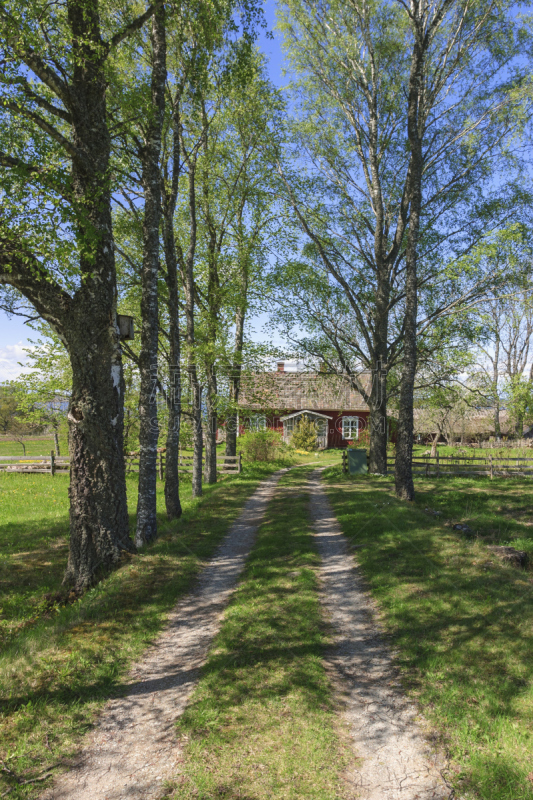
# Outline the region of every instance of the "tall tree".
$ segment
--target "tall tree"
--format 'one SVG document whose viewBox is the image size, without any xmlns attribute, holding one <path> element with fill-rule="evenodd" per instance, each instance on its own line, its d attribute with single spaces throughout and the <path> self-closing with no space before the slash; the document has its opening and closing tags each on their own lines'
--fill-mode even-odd
<svg viewBox="0 0 533 800">
<path fill-rule="evenodd" d="M 156 497 L 158 427 L 157 398 L 158 331 L 159 315 L 158 306 L 160 242 L 161 200 L 160 159 L 165 108 L 165 94 L 167 74 L 166 61 L 166 48 L 165 11 L 163 6 L 152 16 L 151 49 L 152 56 L 150 98 L 146 124 L 142 126 L 142 142 L 139 153 L 142 165 L 142 182 L 144 198 L 143 237 L 143 259 L 141 275 L 141 347 L 139 363 L 141 381 L 139 403 L 140 434 L 139 489 L 137 511 L 136 546 L 140 547 L 154 539 L 157 534 Z"/>
<path fill-rule="evenodd" d="M 280 19 L 287 49 L 297 79 L 292 133 L 299 158 L 291 170 L 281 163 L 278 167 L 285 184 L 287 199 L 310 246 L 303 250 L 309 269 L 318 275 L 310 278 L 345 311 L 341 317 L 324 312 L 315 316 L 320 347 L 333 370 L 343 371 L 371 405 L 370 470 L 386 471 L 386 373 L 394 363 L 403 363 L 396 484 L 399 497 L 413 497 L 411 470 L 413 381 L 416 373 L 416 332 L 427 324 L 420 307 L 420 293 L 435 291 L 455 258 L 504 218 L 507 209 L 495 201 L 492 175 L 503 161 L 502 149 L 518 126 L 508 114 L 507 82 L 522 45 L 510 4 L 503 6 L 489 0 L 473 7 L 466 1 L 444 0 L 436 4 L 387 0 L 370 5 L 354 0 L 318 5 L 310 0 L 288 0 Z M 454 297 L 435 304 L 430 316 L 434 321 L 465 293 L 461 278 Z M 362 367 L 373 372 L 372 389 L 368 393 L 358 376 Z M 501 180 L 501 195 L 511 194 Z"/>
<path fill-rule="evenodd" d="M 125 4 L 118 13 L 103 6 L 96 0 L 71 0 L 46 6 L 34 5 L 24 7 L 7 1 L 0 8 L 0 58 L 4 66 L 0 79 L 2 88 L 0 150 L 2 216 L 0 223 L 0 283 L 16 287 L 59 335 L 70 355 L 73 379 L 68 415 L 71 464 L 70 505 L 70 550 L 65 582 L 82 591 L 94 580 L 98 571 L 118 563 L 122 551 L 134 548 L 129 535 L 123 452 L 123 414 L 124 392 L 120 339 L 116 318 L 117 290 L 111 208 L 111 142 L 107 105 L 109 59 L 120 44 L 154 15 L 156 4 L 137 15 L 139 5 Z"/>
</svg>

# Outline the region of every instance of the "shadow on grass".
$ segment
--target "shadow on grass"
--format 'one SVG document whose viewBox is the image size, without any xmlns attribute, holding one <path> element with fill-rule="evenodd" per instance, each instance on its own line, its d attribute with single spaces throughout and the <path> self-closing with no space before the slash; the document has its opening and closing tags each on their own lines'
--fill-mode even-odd
<svg viewBox="0 0 533 800">
<path fill-rule="evenodd" d="M 317 592 L 316 568 L 318 559 L 307 516 L 307 496 L 301 491 L 302 471 L 297 469 L 280 480 L 281 495 L 273 500 L 247 563 L 240 585 L 226 611 L 224 622 L 203 669 L 200 683 L 178 724 L 178 732 L 187 737 L 184 775 L 189 782 L 179 791 L 180 798 L 240 797 L 241 786 L 253 800 L 292 797 L 331 799 L 339 797 L 339 774 L 347 760 L 335 731 L 331 688 L 321 660 L 329 640 L 322 622 Z"/>
<path fill-rule="evenodd" d="M 531 574 L 495 563 L 481 541 L 466 540 L 420 510 L 397 501 L 384 480 L 365 479 L 343 489 L 330 485 L 328 492 L 345 534 L 356 547 L 356 555 L 367 581 L 384 614 L 386 628 L 398 653 L 398 661 L 407 683 L 439 729 L 452 754 L 462 764 L 465 784 L 489 800 L 533 798 L 533 787 L 526 777 L 530 771 L 531 731 L 533 724 L 533 588 Z M 338 480 L 330 473 L 330 481 Z M 429 492 L 423 500 L 431 500 Z"/>
<path fill-rule="evenodd" d="M 122 565 L 70 606 L 59 608 L 51 619 L 40 619 L 31 628 L 21 631 L 3 651 L 0 660 L 0 700 L 3 716 L 0 732 L 0 759 L 10 752 L 10 764 L 18 775 L 26 776 L 37 760 L 45 765 L 72 753 L 80 736 L 92 722 L 103 700 L 126 691 L 124 677 L 130 665 L 157 636 L 171 608 L 192 586 L 206 559 L 210 557 L 259 481 L 273 472 L 277 465 L 258 467 L 206 489 L 203 498 L 193 501 L 188 498 L 182 519 L 172 523 L 160 518 L 160 539 L 139 554 L 125 557 Z M 43 783 L 32 787 L 13 787 L 12 800 L 41 792 Z"/>
</svg>

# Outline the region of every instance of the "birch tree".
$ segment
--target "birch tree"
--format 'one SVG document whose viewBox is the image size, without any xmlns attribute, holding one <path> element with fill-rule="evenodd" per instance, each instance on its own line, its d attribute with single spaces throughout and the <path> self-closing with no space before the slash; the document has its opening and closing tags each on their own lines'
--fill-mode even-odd
<svg viewBox="0 0 533 800">
<path fill-rule="evenodd" d="M 370 471 L 386 472 L 386 375 L 393 359 L 402 363 L 396 487 L 399 497 L 413 498 L 411 467 L 413 384 L 416 375 L 417 332 L 461 300 L 464 287 L 459 277 L 455 296 L 435 303 L 428 317 L 418 303 L 423 290 L 438 286 L 450 264 L 489 230 L 503 223 L 513 191 L 502 176 L 499 203 L 491 181 L 495 170 L 513 162 L 503 153 L 518 125 L 509 113 L 508 81 L 522 46 L 511 5 L 449 0 L 429 4 L 396 0 L 368 4 L 352 0 L 324 5 L 307 0 L 285 2 L 280 21 L 295 77 L 295 112 L 292 127 L 294 145 L 307 168 L 278 166 L 289 204 L 309 245 L 307 262 L 319 270 L 324 291 L 336 294 L 345 311 L 341 318 L 324 313 L 318 322 L 335 370 L 341 370 L 365 397 L 365 388 L 358 376 L 362 366 L 375 376 L 367 398 L 371 411 Z"/>
</svg>

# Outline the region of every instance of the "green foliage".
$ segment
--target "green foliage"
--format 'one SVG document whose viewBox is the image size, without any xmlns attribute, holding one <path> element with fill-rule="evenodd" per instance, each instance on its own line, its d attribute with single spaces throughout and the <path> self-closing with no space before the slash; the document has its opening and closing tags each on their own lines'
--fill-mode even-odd
<svg viewBox="0 0 533 800">
<path fill-rule="evenodd" d="M 507 398 L 506 405 L 511 419 L 514 424 L 516 435 L 521 438 L 524 424 L 531 424 L 533 421 L 533 383 L 521 375 L 519 375 L 509 379 L 504 387 L 504 391 Z"/>
<path fill-rule="evenodd" d="M 290 443 L 295 449 L 299 449 L 311 452 L 317 448 L 317 441 L 318 429 L 317 424 L 306 415 L 304 415 L 295 426 Z"/>
<path fill-rule="evenodd" d="M 250 431 L 238 438 L 238 449 L 242 451 L 245 460 L 251 462 L 271 462 L 276 460 L 279 455 L 282 443 L 281 439 L 279 434 L 271 430 L 266 429 L 257 431 Z"/>
<path fill-rule="evenodd" d="M 14 391 L 12 387 L 0 385 L 0 433 L 5 435 L 11 432 L 16 423 L 16 419 L 18 408 L 17 399 Z"/>
<path fill-rule="evenodd" d="M 21 420 L 34 428 L 52 429 L 57 432 L 66 429 L 67 406 L 72 382 L 72 373 L 69 359 L 64 346 L 53 330 L 43 323 L 37 326 L 36 330 L 41 334 L 41 338 L 30 342 L 30 347 L 25 348 L 27 366 L 29 370 L 22 373 L 10 385 L 14 392 L 19 406 Z"/>
</svg>

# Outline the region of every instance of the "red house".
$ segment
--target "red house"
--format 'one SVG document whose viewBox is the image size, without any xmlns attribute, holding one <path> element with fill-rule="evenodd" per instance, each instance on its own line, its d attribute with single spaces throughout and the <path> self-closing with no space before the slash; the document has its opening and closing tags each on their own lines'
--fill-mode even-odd
<svg viewBox="0 0 533 800">
<path fill-rule="evenodd" d="M 298 421 L 305 415 L 317 423 L 318 431 L 317 448 L 345 448 L 348 443 L 357 441 L 362 431 L 368 427 L 369 409 L 361 394 L 353 389 L 346 377 L 321 372 L 313 373 L 298 371 L 286 371 L 284 362 L 279 362 L 277 371 L 248 377 L 243 380 L 239 402 L 241 419 L 246 418 L 249 425 L 271 428 L 282 432 L 284 440 L 288 442 Z M 359 377 L 364 386 L 370 388 L 371 373 L 364 373 Z M 248 426 L 242 425 L 242 432 Z"/>
</svg>

